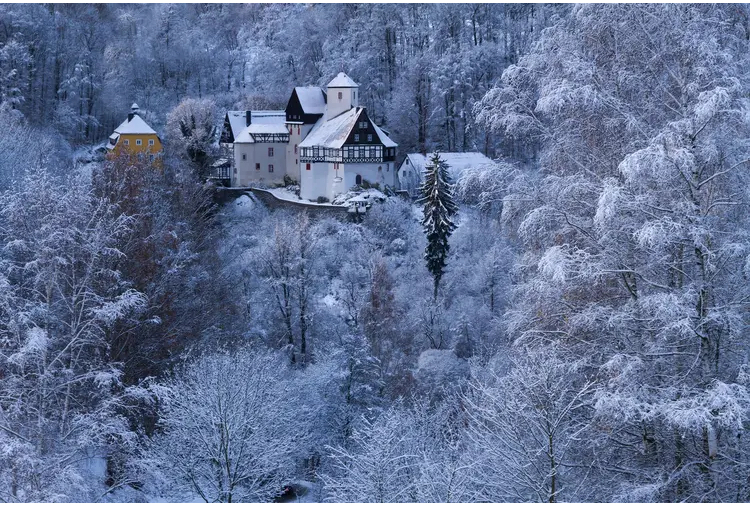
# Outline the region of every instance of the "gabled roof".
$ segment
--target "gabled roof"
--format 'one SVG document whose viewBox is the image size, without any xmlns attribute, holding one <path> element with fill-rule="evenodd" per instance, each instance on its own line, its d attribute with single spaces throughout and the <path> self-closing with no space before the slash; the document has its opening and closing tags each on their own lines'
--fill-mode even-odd
<svg viewBox="0 0 750 506">
<path fill-rule="evenodd" d="M 447 163 L 449 167 L 448 171 L 451 178 L 455 182 L 464 170 L 495 163 L 490 159 L 481 153 L 475 152 L 440 152 L 440 157 Z M 418 176 L 421 177 L 425 167 L 434 154 L 432 152 L 425 155 L 418 153 L 411 153 L 406 156 L 405 161 L 400 165 L 399 170 L 408 167 L 414 168 Z M 405 163 L 408 159 L 409 164 Z"/>
<path fill-rule="evenodd" d="M 323 118 L 319 119 L 313 128 L 307 136 L 299 145 L 301 147 L 309 147 L 318 146 L 330 148 L 341 148 L 345 142 L 356 123 L 362 110 L 361 106 L 351 109 L 328 121 Z"/>
<path fill-rule="evenodd" d="M 333 80 L 328 83 L 327 88 L 349 88 L 358 87 L 359 85 L 351 79 L 348 75 L 341 71 Z"/>
<path fill-rule="evenodd" d="M 296 93 L 302 108 L 305 114 L 310 114 L 314 115 L 319 114 L 324 114 L 326 105 L 326 100 L 324 92 L 321 88 L 314 86 L 306 86 L 304 87 L 295 87 L 294 90 Z"/>
<path fill-rule="evenodd" d="M 258 123 L 276 123 L 283 124 L 285 121 L 285 111 L 260 110 L 256 111 L 251 111 L 251 123 L 255 124 Z M 247 111 L 228 111 L 227 116 L 229 120 L 232 136 L 236 139 L 246 127 L 246 117 Z"/>
<path fill-rule="evenodd" d="M 230 123 L 231 133 L 235 139 L 246 126 L 246 111 L 227 111 L 227 117 Z"/>
<path fill-rule="evenodd" d="M 122 135 L 123 134 L 157 134 L 138 114 L 133 114 L 132 119 L 127 119 L 115 129 L 115 133 Z"/>
<path fill-rule="evenodd" d="M 255 143 L 254 134 L 289 134 L 287 128 L 284 124 L 266 123 L 253 123 L 243 129 L 239 136 L 235 139 L 235 143 Z"/>
<path fill-rule="evenodd" d="M 299 145 L 299 147 L 310 147 L 317 146 L 331 148 L 340 148 L 344 145 L 350 134 L 362 115 L 364 108 L 360 107 L 355 107 L 327 121 L 325 117 L 318 120 L 308 135 Z M 395 147 L 398 145 L 392 140 L 373 122 L 369 120 L 384 147 Z"/>
<path fill-rule="evenodd" d="M 373 122 L 371 122 L 379 138 L 381 143 L 387 148 L 393 147 L 397 147 L 399 145 L 392 140 L 386 135 L 384 131 Z"/>
</svg>

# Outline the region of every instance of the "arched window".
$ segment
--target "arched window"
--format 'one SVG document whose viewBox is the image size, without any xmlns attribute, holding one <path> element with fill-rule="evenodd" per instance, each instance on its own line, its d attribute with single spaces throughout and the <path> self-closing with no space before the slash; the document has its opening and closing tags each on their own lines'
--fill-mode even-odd
<svg viewBox="0 0 750 506">
<path fill-rule="evenodd" d="M 362 184 L 362 179 L 361 175 L 357 174 L 355 180 L 355 184 L 360 185 Z"/>
</svg>

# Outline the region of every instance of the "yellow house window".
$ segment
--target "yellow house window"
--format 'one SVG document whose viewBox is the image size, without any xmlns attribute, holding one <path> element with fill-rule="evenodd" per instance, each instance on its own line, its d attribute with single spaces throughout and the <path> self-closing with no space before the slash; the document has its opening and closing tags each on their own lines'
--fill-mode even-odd
<svg viewBox="0 0 750 506">
<path fill-rule="evenodd" d="M 142 146 L 142 140 L 140 139 L 136 139 L 136 145 L 140 146 L 141 144 Z"/>
<path fill-rule="evenodd" d="M 129 140 L 127 139 L 124 140 L 124 145 L 127 146 L 129 145 Z"/>
<path fill-rule="evenodd" d="M 155 140 L 151 139 L 149 141 L 149 146 L 153 146 L 154 145 L 154 141 Z"/>
</svg>

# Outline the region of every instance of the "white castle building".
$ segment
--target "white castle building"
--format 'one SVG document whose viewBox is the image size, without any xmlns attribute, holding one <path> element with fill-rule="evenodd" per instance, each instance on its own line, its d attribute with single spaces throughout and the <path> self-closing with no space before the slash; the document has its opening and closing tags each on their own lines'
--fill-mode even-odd
<svg viewBox="0 0 750 506">
<path fill-rule="evenodd" d="M 318 87 L 295 87 L 284 111 L 231 111 L 227 113 L 220 143 L 232 150 L 233 164 L 230 177 L 231 186 L 269 185 L 283 183 L 285 176 L 300 183 L 300 198 L 308 200 L 316 200 L 321 197 L 331 200 L 337 195 L 365 182 L 396 188 L 397 183 L 395 161 L 397 144 L 368 117 L 366 109 L 359 106 L 359 86 L 342 71 L 327 85 L 327 93 Z"/>
</svg>

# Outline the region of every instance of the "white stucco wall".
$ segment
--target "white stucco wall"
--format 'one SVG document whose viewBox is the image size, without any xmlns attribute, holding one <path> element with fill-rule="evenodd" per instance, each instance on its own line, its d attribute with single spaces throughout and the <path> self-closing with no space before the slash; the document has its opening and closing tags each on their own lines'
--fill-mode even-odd
<svg viewBox="0 0 750 506">
<path fill-rule="evenodd" d="M 300 183 L 302 175 L 301 170 L 302 165 L 299 160 L 301 150 L 298 146 L 305 138 L 313 128 L 314 124 L 303 124 L 287 123 L 287 128 L 292 127 L 292 131 L 290 135 L 290 140 L 287 145 L 286 154 L 286 170 L 290 177 Z M 295 153 L 295 146 L 297 146 L 297 153 Z"/>
<path fill-rule="evenodd" d="M 301 164 L 300 170 L 301 174 L 300 181 L 300 198 L 307 200 L 316 200 L 320 195 L 330 199 L 329 192 L 327 186 L 329 167 L 328 163 L 319 162 L 317 163 L 310 163 L 310 170 L 306 170 L 306 163 Z"/>
<path fill-rule="evenodd" d="M 381 163 L 352 163 L 346 164 L 346 173 L 345 182 L 346 190 L 355 185 L 357 174 L 361 175 L 363 180 L 366 180 L 372 184 L 379 184 L 381 189 L 386 185 L 394 187 L 396 179 L 394 166 L 394 162 L 383 162 Z"/>
<path fill-rule="evenodd" d="M 232 186 L 247 186 L 253 183 L 260 183 L 269 185 L 282 183 L 287 168 L 286 157 L 287 147 L 286 143 L 237 143 L 234 150 L 235 164 L 238 173 L 233 175 Z M 268 155 L 268 147 L 274 147 L 273 157 Z M 269 167 L 273 163 L 274 171 L 269 173 Z M 256 170 L 256 163 L 260 163 L 260 170 Z M 246 155 L 243 161 L 242 155 Z"/>
<path fill-rule="evenodd" d="M 406 190 L 413 196 L 421 184 L 421 176 L 412 164 L 406 162 L 410 159 L 406 158 L 398 168 L 397 174 L 398 188 L 401 190 Z"/>
<path fill-rule="evenodd" d="M 327 92 L 326 115 L 327 119 L 331 119 L 352 108 L 358 106 L 359 96 L 359 92 L 358 88 L 336 88 L 330 87 Z M 337 98 L 339 93 L 341 93 L 342 97 L 341 99 Z"/>
</svg>

